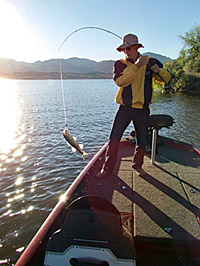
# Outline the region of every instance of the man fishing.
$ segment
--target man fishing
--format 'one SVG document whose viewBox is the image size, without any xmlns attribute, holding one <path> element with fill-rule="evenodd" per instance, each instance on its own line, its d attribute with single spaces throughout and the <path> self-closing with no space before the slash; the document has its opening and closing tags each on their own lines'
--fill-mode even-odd
<svg viewBox="0 0 200 266">
<path fill-rule="evenodd" d="M 162 83 L 164 80 L 167 84 L 171 77 L 167 70 L 163 69 L 163 65 L 156 59 L 141 55 L 138 51 L 138 49 L 144 46 L 138 42 L 138 37 L 133 34 L 128 34 L 123 37 L 123 43 L 116 49 L 120 52 L 124 52 L 125 58 L 115 62 L 114 67 L 114 80 L 119 88 L 115 101 L 115 102 L 119 104 L 119 108 L 114 120 L 110 136 L 107 150 L 105 163 L 101 171 L 95 176 L 98 178 L 103 178 L 108 176 L 113 171 L 117 157 L 118 146 L 121 138 L 124 132 L 132 120 L 135 129 L 136 141 L 135 151 L 133 161 L 133 169 L 139 172 L 143 171 L 142 168 L 147 141 L 149 114 L 149 106 L 152 102 L 152 97 L 153 87 L 152 83 L 154 79 Z"/>
</svg>

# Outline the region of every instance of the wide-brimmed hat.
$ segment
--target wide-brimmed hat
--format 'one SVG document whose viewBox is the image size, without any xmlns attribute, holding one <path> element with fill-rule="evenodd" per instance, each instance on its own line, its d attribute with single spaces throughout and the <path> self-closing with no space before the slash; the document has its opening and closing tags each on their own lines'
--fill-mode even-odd
<svg viewBox="0 0 200 266">
<path fill-rule="evenodd" d="M 144 46 L 142 44 L 138 42 L 138 37 L 136 35 L 132 34 L 128 34 L 124 36 L 123 39 L 123 44 L 116 48 L 117 50 L 121 52 L 125 48 L 132 45 L 136 45 L 138 49 L 139 48 Z"/>
</svg>

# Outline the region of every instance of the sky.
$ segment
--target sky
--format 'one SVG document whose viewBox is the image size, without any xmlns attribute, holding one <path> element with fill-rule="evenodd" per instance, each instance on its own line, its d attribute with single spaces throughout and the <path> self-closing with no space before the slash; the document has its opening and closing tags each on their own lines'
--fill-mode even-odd
<svg viewBox="0 0 200 266">
<path fill-rule="evenodd" d="M 178 57 L 180 52 L 183 47 L 183 43 L 178 36 L 183 35 L 195 26 L 200 25 L 200 0 L 170 0 L 166 1 L 158 0 L 124 0 L 126 1 L 118 0 L 0 0 L 0 57 L 13 59 L 18 61 L 31 62 L 48 60 L 54 58 L 68 58 L 75 57 L 86 58 L 97 61 L 108 60 L 116 60 L 124 57 L 124 55 L 115 49 L 122 43 L 121 39 L 104 31 L 89 29 L 82 30 L 75 33 L 65 42 L 60 51 L 58 51 L 62 43 L 71 33 L 80 28 L 85 27 L 100 27 L 110 31 L 122 37 L 128 33 L 132 33 L 137 35 L 144 48 L 140 48 L 140 53 L 150 52 L 157 53 L 174 59 Z"/>
</svg>

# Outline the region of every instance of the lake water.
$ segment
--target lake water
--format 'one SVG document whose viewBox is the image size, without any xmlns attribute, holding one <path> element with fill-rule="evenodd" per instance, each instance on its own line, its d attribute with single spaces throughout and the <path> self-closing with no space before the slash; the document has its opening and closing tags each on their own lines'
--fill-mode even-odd
<svg viewBox="0 0 200 266">
<path fill-rule="evenodd" d="M 77 137 L 77 142 L 84 144 L 84 150 L 89 154 L 84 161 L 78 153 L 72 153 L 62 135 L 65 124 L 61 84 L 59 80 L 28 81 L 0 80 L 0 193 L 0 265 L 13 265 L 57 202 L 61 196 L 85 166 L 108 139 L 113 119 L 118 108 L 114 100 L 117 91 L 117 87 L 112 80 L 64 80 L 64 89 L 67 121 L 69 130 L 73 136 Z M 170 114 L 178 121 L 171 129 L 161 129 L 161 134 L 183 141 L 187 142 L 200 149 L 199 127 L 200 123 L 200 97 L 155 93 L 154 102 L 151 108 L 151 114 Z M 132 124 L 123 135 L 127 136 L 132 129 Z"/>
</svg>

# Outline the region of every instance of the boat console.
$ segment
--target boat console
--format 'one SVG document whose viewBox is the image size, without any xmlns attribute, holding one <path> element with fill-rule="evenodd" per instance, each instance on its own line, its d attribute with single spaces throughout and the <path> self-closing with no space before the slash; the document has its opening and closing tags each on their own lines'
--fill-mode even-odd
<svg viewBox="0 0 200 266">
<path fill-rule="evenodd" d="M 129 234 L 123 227 L 121 221 L 120 214 L 113 204 L 102 198 L 95 196 L 85 196 L 74 200 L 66 209 L 66 214 L 61 228 L 50 237 L 47 243 L 44 266 L 51 266 L 55 265 L 78 266 L 97 265 L 106 266 L 132 266 L 136 265 L 136 254 L 132 238 Z"/>
</svg>

